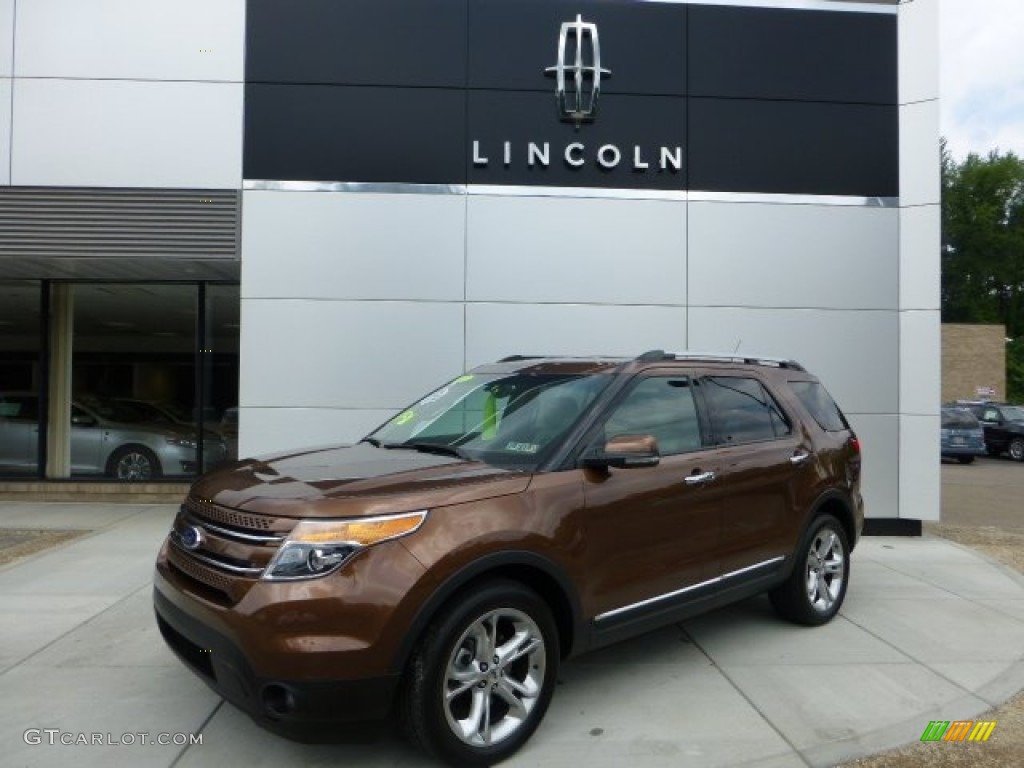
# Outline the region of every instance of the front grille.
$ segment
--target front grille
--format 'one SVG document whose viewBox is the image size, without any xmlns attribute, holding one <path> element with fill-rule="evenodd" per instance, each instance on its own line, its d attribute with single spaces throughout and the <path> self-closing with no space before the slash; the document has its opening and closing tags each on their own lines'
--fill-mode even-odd
<svg viewBox="0 0 1024 768">
<path fill-rule="evenodd" d="M 167 555 L 169 563 L 188 577 L 220 592 L 229 599 L 232 595 L 232 579 L 226 575 L 197 561 L 179 549 L 176 545 L 168 546 Z"/>
<path fill-rule="evenodd" d="M 237 603 L 260 577 L 296 521 L 292 519 L 263 516 L 236 511 L 210 502 L 190 497 L 182 504 L 171 531 L 167 558 L 171 566 L 207 591 L 204 596 L 219 602 Z"/>
<path fill-rule="evenodd" d="M 187 498 L 183 507 L 192 513 L 216 522 L 239 527 L 257 530 L 271 530 L 273 519 L 261 516 L 249 514 L 226 508 L 204 501 L 194 499 L 190 497 Z"/>
</svg>

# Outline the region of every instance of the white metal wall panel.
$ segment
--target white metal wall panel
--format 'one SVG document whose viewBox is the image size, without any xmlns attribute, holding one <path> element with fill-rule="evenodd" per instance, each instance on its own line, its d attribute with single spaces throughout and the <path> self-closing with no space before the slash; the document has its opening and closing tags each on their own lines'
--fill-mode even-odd
<svg viewBox="0 0 1024 768">
<path fill-rule="evenodd" d="M 14 0 L 0 0 L 0 77 L 11 77 L 13 73 L 13 51 L 14 29 Z"/>
<path fill-rule="evenodd" d="M 265 297 L 345 299 L 438 300 L 461 301 L 464 296 L 465 247 L 465 197 L 456 195 L 430 194 L 367 194 L 332 192 L 245 191 L 244 200 L 243 238 L 247 245 L 243 296 L 247 298 Z"/>
<path fill-rule="evenodd" d="M 899 516 L 923 520 L 940 520 L 941 497 L 940 417 L 937 413 L 933 415 L 900 415 L 899 420 Z M 885 517 L 896 517 L 894 513 Z"/>
<path fill-rule="evenodd" d="M 890 311 L 861 310 L 845 311 L 841 310 L 716 308 L 692 307 L 689 311 L 689 342 L 692 349 L 703 351 L 738 351 L 795 358 L 820 378 L 845 411 L 866 414 L 893 414 L 898 412 L 898 313 Z"/>
<path fill-rule="evenodd" d="M 684 305 L 686 300 L 686 208 L 683 202 L 648 200 L 481 196 L 471 195 L 468 202 L 467 241 L 467 298 L 471 301 L 491 301 Z"/>
<path fill-rule="evenodd" d="M 221 81 L 242 82 L 244 69 L 245 0 L 40 0 L 29 0 L 17 4 L 16 56 L 15 72 L 18 77 L 56 77 L 102 79 Z"/>
<path fill-rule="evenodd" d="M 900 246 L 899 253 L 900 275 L 899 279 L 900 299 L 900 308 L 904 310 L 939 310 L 941 301 L 941 205 L 935 204 L 900 209 Z"/>
<path fill-rule="evenodd" d="M 865 503 L 865 516 L 869 518 L 897 518 L 900 511 L 900 418 L 897 414 L 875 415 L 854 414 L 847 412 L 847 416 L 862 445 L 862 492 Z M 916 504 L 905 508 L 904 515 L 910 517 L 916 509 Z M 939 467 L 937 458 L 934 466 Z"/>
<path fill-rule="evenodd" d="M 904 415 L 938 415 L 941 401 L 941 320 L 938 310 L 919 310 L 900 312 L 900 403 L 899 412 Z M 934 437 L 938 441 L 938 431 Z"/>
<path fill-rule="evenodd" d="M 266 408 L 240 407 L 239 412 L 239 455 L 244 457 L 271 453 L 275 453 L 321 445 L 334 445 L 353 442 L 361 438 L 394 415 L 394 410 L 366 410 L 335 408 L 298 408 L 286 407 Z"/>
<path fill-rule="evenodd" d="M 691 306 L 739 306 L 752 307 L 860 309 L 896 309 L 898 300 L 898 209 L 857 206 L 788 205 L 691 202 L 689 206 L 689 302 Z"/>
<path fill-rule="evenodd" d="M 470 368 L 511 354 L 548 355 L 636 355 L 648 350 L 658 348 L 669 350 L 682 348 L 685 344 L 686 326 L 686 310 L 682 308 L 651 306 L 619 306 L 608 304 L 516 304 L 472 303 L 466 307 L 466 367 Z"/>
<path fill-rule="evenodd" d="M 461 304 L 432 302 L 291 300 L 285 299 L 242 299 L 241 348 L 242 366 L 239 406 L 380 409 L 398 408 L 456 375 L 462 370 L 463 342 L 463 310 Z"/>
<path fill-rule="evenodd" d="M 939 60 L 939 0 L 917 0 L 899 4 L 898 33 L 899 102 L 903 104 L 939 99 L 939 72 L 937 64 Z"/>
<path fill-rule="evenodd" d="M 238 84 L 38 79 L 19 79 L 15 83 L 12 164 L 12 184 L 30 186 L 87 186 L 241 188 L 243 86 Z"/>
<path fill-rule="evenodd" d="M 940 203 L 941 193 L 940 137 L 939 123 L 940 113 L 938 100 L 899 106 L 900 204 L 905 207 Z"/>
<path fill-rule="evenodd" d="M 12 80 L 8 78 L 0 78 L 0 185 L 10 185 L 10 170 L 11 106 Z"/>
</svg>

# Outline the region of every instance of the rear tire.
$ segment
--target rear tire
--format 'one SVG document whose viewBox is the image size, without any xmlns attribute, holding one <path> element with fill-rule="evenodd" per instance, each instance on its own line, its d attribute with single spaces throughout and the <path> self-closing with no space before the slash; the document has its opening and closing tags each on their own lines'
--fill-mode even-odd
<svg viewBox="0 0 1024 768">
<path fill-rule="evenodd" d="M 1008 451 L 1011 458 L 1017 461 L 1024 461 L 1024 438 L 1016 437 L 1009 443 Z"/>
<path fill-rule="evenodd" d="M 957 461 L 961 464 L 970 464 L 974 462 L 975 458 L 974 456 L 958 456 Z"/>
<path fill-rule="evenodd" d="M 786 582 L 769 593 L 772 604 L 779 615 L 793 622 L 809 626 L 821 625 L 832 619 L 839 610 L 844 600 L 849 578 L 849 547 L 845 529 L 833 515 L 825 514 L 813 519 L 796 553 L 793 570 Z"/>
<path fill-rule="evenodd" d="M 528 740 L 543 718 L 553 693 L 560 658 L 558 633 L 548 605 L 535 593 L 518 582 L 497 579 L 477 586 L 457 597 L 435 618 L 414 652 L 403 685 L 398 704 L 398 722 L 407 739 L 418 749 L 457 766 L 488 766 L 508 758 Z"/>
</svg>

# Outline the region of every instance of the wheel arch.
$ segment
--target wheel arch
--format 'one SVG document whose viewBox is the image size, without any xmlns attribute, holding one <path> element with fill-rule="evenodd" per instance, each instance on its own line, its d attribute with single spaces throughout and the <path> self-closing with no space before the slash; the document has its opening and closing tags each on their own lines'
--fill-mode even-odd
<svg viewBox="0 0 1024 768">
<path fill-rule="evenodd" d="M 493 579 L 506 579 L 521 583 L 533 590 L 548 604 L 559 633 L 560 652 L 563 658 L 578 652 L 580 643 L 586 638 L 582 626 L 580 605 L 571 579 L 565 571 L 555 563 L 535 553 L 526 551 L 508 551 L 485 556 L 462 568 L 446 578 L 433 592 L 418 611 L 404 637 L 392 666 L 393 671 L 400 674 L 408 664 L 410 656 L 434 617 L 451 602 L 475 583 Z"/>
<path fill-rule="evenodd" d="M 804 530 L 818 517 L 826 514 L 830 514 L 840 521 L 843 527 L 847 537 L 851 553 L 855 547 L 859 537 L 852 502 L 845 494 L 834 489 L 825 492 L 815 500 L 805 521 Z M 801 536 L 805 535 L 802 531 Z"/>
</svg>

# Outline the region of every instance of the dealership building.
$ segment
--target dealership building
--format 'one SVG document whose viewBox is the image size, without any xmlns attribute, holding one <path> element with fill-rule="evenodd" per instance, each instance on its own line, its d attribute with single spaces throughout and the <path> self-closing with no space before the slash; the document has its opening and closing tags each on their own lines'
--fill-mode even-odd
<svg viewBox="0 0 1024 768">
<path fill-rule="evenodd" d="M 791 357 L 819 375 L 849 416 L 863 443 L 866 514 L 881 527 L 911 531 L 939 515 L 938 413 L 940 400 L 938 2 L 807 0 L 648 2 L 629 0 L 0 0 L 0 477 L 65 478 L 105 470 L 102 417 L 80 416 L 111 400 L 167 404 L 181 419 L 224 434 L 236 423 L 240 455 L 357 439 L 424 392 L 468 368 L 510 354 L 635 355 L 654 348 Z M 197 472 L 211 460 L 199 450 L 195 462 L 159 469 L 166 475 Z"/>
</svg>

